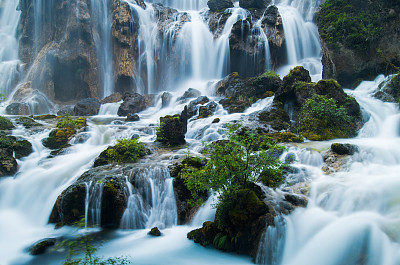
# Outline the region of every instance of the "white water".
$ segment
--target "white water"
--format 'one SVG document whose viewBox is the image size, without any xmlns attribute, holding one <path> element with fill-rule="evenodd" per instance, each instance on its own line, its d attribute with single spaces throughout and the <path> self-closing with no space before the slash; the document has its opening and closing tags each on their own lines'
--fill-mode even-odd
<svg viewBox="0 0 400 265">
<path fill-rule="evenodd" d="M 384 103 L 372 97 L 383 77 L 379 77 L 374 81 L 361 83 L 357 89 L 351 92 L 370 117 L 357 138 L 331 141 L 332 142 L 349 142 L 359 146 L 360 152 L 353 155 L 342 171 L 329 175 L 324 175 L 320 169 L 322 164 L 309 159 L 309 154 L 305 158 L 301 150 L 297 151 L 298 162 L 296 166 L 303 168 L 311 173 L 307 177 L 311 181 L 309 205 L 304 209 L 298 209 L 275 228 L 270 228 L 265 236 L 268 240 L 264 242 L 259 251 L 258 262 L 264 264 L 330 264 L 334 265 L 345 264 L 386 264 L 391 265 L 400 264 L 400 207 L 398 203 L 400 198 L 400 181 L 398 174 L 400 167 L 400 113 L 398 107 L 393 103 Z M 308 145 L 318 149 L 324 149 L 329 148 L 329 142 Z M 274 251 L 274 256 L 270 255 L 272 249 L 277 247 Z"/>
<path fill-rule="evenodd" d="M 12 88 L 17 84 L 20 68 L 20 62 L 18 59 L 18 42 L 16 38 L 16 31 L 20 15 L 20 11 L 17 11 L 18 1 L 12 0 L 4 0 L 0 2 L 2 6 L 2 10 L 0 10 L 0 71 L 0 94 L 6 96 L 10 93 Z"/>
<path fill-rule="evenodd" d="M 151 0 L 147 2 L 154 3 L 160 3 L 166 6 L 174 8 L 181 10 L 199 10 L 207 7 L 207 4 L 208 0 Z"/>
</svg>

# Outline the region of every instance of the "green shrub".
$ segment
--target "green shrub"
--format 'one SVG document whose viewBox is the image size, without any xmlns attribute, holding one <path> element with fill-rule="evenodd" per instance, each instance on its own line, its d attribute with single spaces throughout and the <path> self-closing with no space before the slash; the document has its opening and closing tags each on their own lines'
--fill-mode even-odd
<svg viewBox="0 0 400 265">
<path fill-rule="evenodd" d="M 80 129 L 86 126 L 86 119 L 82 117 L 81 117 L 74 119 L 69 116 L 65 116 L 57 123 L 57 127 L 61 129 L 67 128 L 76 129 Z"/>
<path fill-rule="evenodd" d="M 354 136 L 355 133 L 353 123 L 353 118 L 347 114 L 344 107 L 337 107 L 335 100 L 322 95 L 314 94 L 311 98 L 307 99 L 301 108 L 296 127 L 297 131 L 306 137 L 311 140 L 323 140 L 341 137 L 347 137 Z"/>
<path fill-rule="evenodd" d="M 140 142 L 135 138 L 131 139 L 121 139 L 117 140 L 117 144 L 111 148 L 107 149 L 107 154 L 109 161 L 118 162 L 122 162 L 131 163 L 136 162 L 139 158 L 144 156 L 148 154 L 148 152 L 144 144 Z"/>
<path fill-rule="evenodd" d="M 0 116 L 0 130 L 10 130 L 14 128 L 14 126 L 11 121 L 4 117 Z"/>
</svg>

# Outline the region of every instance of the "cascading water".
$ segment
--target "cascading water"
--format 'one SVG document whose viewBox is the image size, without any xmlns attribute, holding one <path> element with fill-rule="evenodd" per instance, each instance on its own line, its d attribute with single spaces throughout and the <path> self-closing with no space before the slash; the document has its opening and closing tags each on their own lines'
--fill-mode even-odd
<svg viewBox="0 0 400 265">
<path fill-rule="evenodd" d="M 151 0 L 147 2 L 154 3 L 160 3 L 166 6 L 174 8 L 181 10 L 199 10 L 204 8 L 208 6 L 207 5 L 208 0 L 187 0 L 183 1 L 179 0 Z"/>
<path fill-rule="evenodd" d="M 335 140 L 341 142 L 349 142 L 359 146 L 359 152 L 353 155 L 342 170 L 330 175 L 324 175 L 321 169 L 321 159 L 312 159 L 300 150 L 296 153 L 298 158 L 297 166 L 312 172 L 309 205 L 304 209 L 298 209 L 291 215 L 284 218 L 284 243 L 271 237 L 271 232 L 276 233 L 281 227 L 273 228 L 263 237 L 270 238 L 270 243 L 261 243 L 257 261 L 262 264 L 330 264 L 334 265 L 343 264 L 400 264 L 400 234 L 398 228 L 400 218 L 398 205 L 400 182 L 397 175 L 399 169 L 400 159 L 398 151 L 400 147 L 400 116 L 399 109 L 392 103 L 384 103 L 372 97 L 379 84 L 384 80 L 379 76 L 375 81 L 362 83 L 357 89 L 351 92 L 363 108 L 369 115 L 369 119 L 360 132 L 357 138 L 345 140 Z M 275 245 L 281 246 L 275 253 L 280 253 L 281 259 L 270 259 L 270 248 Z"/>
<path fill-rule="evenodd" d="M 1 5 L 0 10 L 0 40 L 1 38 L 0 47 L 0 93 L 4 96 L 8 95 L 19 80 L 20 68 L 20 62 L 18 59 L 18 42 L 16 38 L 18 23 L 20 15 L 20 11 L 18 11 L 18 1 L 10 0 L 4 0 L 0 2 Z"/>
<path fill-rule="evenodd" d="M 88 183 L 85 183 L 86 188 L 85 209 L 85 227 L 88 227 L 88 225 L 93 226 L 100 226 L 101 224 L 101 208 L 102 194 L 104 185 L 105 184 L 101 182 L 97 182 L 93 183 L 92 181 Z"/>
<path fill-rule="evenodd" d="M 103 97 L 109 96 L 113 91 L 113 63 L 112 52 L 111 29 L 112 23 L 111 19 L 110 8 L 110 1 L 106 0 L 91 0 L 92 12 L 92 19 L 94 24 L 97 31 L 94 35 L 94 39 L 96 47 L 98 60 L 102 70 L 102 79 Z"/>
</svg>

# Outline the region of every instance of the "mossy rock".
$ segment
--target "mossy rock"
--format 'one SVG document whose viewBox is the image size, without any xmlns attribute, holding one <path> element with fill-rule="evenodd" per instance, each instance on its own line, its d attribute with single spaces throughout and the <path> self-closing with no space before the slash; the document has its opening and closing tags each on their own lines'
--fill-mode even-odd
<svg viewBox="0 0 400 265">
<path fill-rule="evenodd" d="M 169 146 L 176 146 L 181 145 L 185 143 L 185 136 L 187 129 L 187 123 L 181 115 L 178 114 L 173 116 L 168 115 L 164 117 L 160 117 L 160 125 L 157 130 L 157 141 L 165 144 Z"/>
<path fill-rule="evenodd" d="M 290 118 L 288 114 L 283 108 L 283 104 L 279 101 L 275 101 L 271 109 L 263 111 L 258 114 L 258 119 L 259 117 L 260 122 L 268 124 L 275 130 L 280 131 L 289 129 L 290 125 Z"/>
<path fill-rule="evenodd" d="M 310 83 L 311 82 L 311 78 L 308 70 L 307 70 L 302 66 L 297 66 L 291 70 L 288 75 L 286 75 L 283 79 L 283 86 L 285 87 L 289 87 L 293 85 L 294 83 L 299 81 L 302 82 Z"/>
<path fill-rule="evenodd" d="M 45 253 L 47 249 L 55 245 L 56 241 L 56 239 L 54 238 L 45 238 L 33 244 L 29 249 L 30 254 L 35 256 L 36 255 L 40 255 Z"/>
<path fill-rule="evenodd" d="M 0 130 L 10 130 L 14 128 L 14 126 L 10 120 L 2 116 L 0 116 Z"/>
<path fill-rule="evenodd" d="M 33 119 L 38 120 L 45 120 L 54 119 L 58 116 L 51 114 L 45 114 L 43 115 L 33 116 Z"/>
<path fill-rule="evenodd" d="M 297 136 L 291 132 L 275 132 L 277 133 L 272 133 L 271 136 L 276 142 L 294 143 L 299 143 L 304 142 L 303 138 L 298 136 Z"/>
<path fill-rule="evenodd" d="M 13 147 L 15 154 L 15 158 L 19 159 L 23 157 L 25 157 L 29 155 L 33 152 L 32 145 L 29 141 L 25 140 L 18 140 L 20 141 L 16 141 L 13 145 Z"/>
<path fill-rule="evenodd" d="M 156 236 L 157 237 L 161 236 L 161 233 L 159 229 L 157 228 L 159 227 L 155 227 L 151 228 L 151 229 L 148 234 L 152 236 Z"/>
<path fill-rule="evenodd" d="M 50 149 L 55 150 L 67 147 L 68 143 L 70 139 L 76 132 L 77 131 L 75 129 L 67 128 L 64 129 L 55 129 L 50 132 L 49 137 L 46 138 L 42 140 L 42 144 L 46 147 Z"/>
<path fill-rule="evenodd" d="M 331 146 L 331 150 L 336 153 L 340 155 L 352 155 L 357 152 L 359 151 L 359 150 L 358 146 L 350 144 L 333 143 Z"/>
<path fill-rule="evenodd" d="M 3 176 L 11 176 L 15 174 L 17 172 L 18 168 L 17 162 L 13 156 L 13 151 L 7 148 L 0 148 L 0 177 Z"/>
<path fill-rule="evenodd" d="M 31 118 L 27 117 L 21 117 L 16 120 L 17 125 L 18 124 L 19 124 L 23 125 L 25 128 L 38 127 L 36 126 L 41 126 L 41 124 L 35 121 Z"/>
</svg>

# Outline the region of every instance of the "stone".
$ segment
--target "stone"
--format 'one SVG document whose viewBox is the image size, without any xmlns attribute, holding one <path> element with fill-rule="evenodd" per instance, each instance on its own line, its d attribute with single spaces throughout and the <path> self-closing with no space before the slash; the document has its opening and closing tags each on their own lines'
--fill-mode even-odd
<svg viewBox="0 0 400 265">
<path fill-rule="evenodd" d="M 100 101 L 101 104 L 114 103 L 116 103 L 122 100 L 122 96 L 121 93 L 117 92 L 115 93 L 114 93 L 106 97 Z"/>
<path fill-rule="evenodd" d="M 159 227 L 155 227 L 151 228 L 151 229 L 148 234 L 152 236 L 156 236 L 157 237 L 161 236 L 161 233 L 159 229 L 157 228 Z"/>
<path fill-rule="evenodd" d="M 287 112 L 283 109 L 283 104 L 277 101 L 275 101 L 272 106 L 272 107 L 266 110 L 259 112 L 258 117 L 259 121 L 264 124 L 270 125 L 272 129 L 279 131 L 289 129 L 291 123 L 290 118 Z"/>
<path fill-rule="evenodd" d="M 6 107 L 6 113 L 9 115 L 28 115 L 30 114 L 28 105 L 24 103 L 18 103 L 14 102 L 16 103 L 12 103 Z"/>
<path fill-rule="evenodd" d="M 15 154 L 15 158 L 19 159 L 25 157 L 29 155 L 33 152 L 32 145 L 29 141 L 25 140 L 18 140 L 20 141 L 16 141 L 13 145 L 14 152 Z"/>
<path fill-rule="evenodd" d="M 170 146 L 174 146 L 181 145 L 185 143 L 185 135 L 187 131 L 187 122 L 181 115 L 177 114 L 173 116 L 168 115 L 160 118 L 160 126 L 157 130 L 157 141 L 165 144 Z"/>
<path fill-rule="evenodd" d="M 162 104 L 162 108 L 168 107 L 171 102 L 172 98 L 172 94 L 168 92 L 164 92 L 161 96 Z"/>
<path fill-rule="evenodd" d="M 128 114 L 126 120 L 128 122 L 130 122 L 139 121 L 140 119 L 139 115 L 135 114 Z"/>
<path fill-rule="evenodd" d="M 228 8 L 232 8 L 233 6 L 233 4 L 231 0 L 209 0 L 207 3 L 208 7 L 209 7 L 211 12 L 220 11 L 222 11 Z"/>
<path fill-rule="evenodd" d="M 138 113 L 154 105 L 154 96 L 152 95 L 145 95 L 143 96 L 137 93 L 126 93 L 124 96 L 123 100 L 124 100 L 118 110 L 118 116 L 126 116 L 129 114 L 133 114 Z"/>
<path fill-rule="evenodd" d="M 188 90 L 184 92 L 184 94 L 180 97 L 177 99 L 180 100 L 191 98 L 196 98 L 201 96 L 201 92 L 198 90 L 193 88 L 189 88 Z"/>
<path fill-rule="evenodd" d="M 212 116 L 213 114 L 216 110 L 218 106 L 218 104 L 214 102 L 210 102 L 205 106 L 200 106 L 199 109 L 199 118 L 206 118 Z"/>
<path fill-rule="evenodd" d="M 220 121 L 220 119 L 219 118 L 215 118 L 212 122 L 213 123 L 219 123 Z"/>
<path fill-rule="evenodd" d="M 247 9 L 253 8 L 260 9 L 264 9 L 270 4 L 271 0 L 239 0 L 239 3 L 240 7 Z"/>
<path fill-rule="evenodd" d="M 357 152 L 359 151 L 359 150 L 358 146 L 350 144 L 333 143 L 331 146 L 331 151 L 339 155 L 352 155 Z"/>
<path fill-rule="evenodd" d="M 0 177 L 5 176 L 11 176 L 15 174 L 17 172 L 18 168 L 17 162 L 13 156 L 13 154 L 12 150 L 5 148 L 0 148 Z"/>
<path fill-rule="evenodd" d="M 14 126 L 12 122 L 8 119 L 2 116 L 0 116 L 0 130 L 10 130 L 14 128 Z"/>
<path fill-rule="evenodd" d="M 55 246 L 55 244 L 57 240 L 54 238 L 45 238 L 33 244 L 29 249 L 30 254 L 35 256 L 36 255 L 40 255 L 45 253 L 47 249 L 53 246 Z"/>
<path fill-rule="evenodd" d="M 88 116 L 97 115 L 99 111 L 100 107 L 100 101 L 94 98 L 88 98 L 80 101 L 74 106 L 74 110 L 73 111 L 74 115 L 79 116 Z"/>
<path fill-rule="evenodd" d="M 57 116 L 62 116 L 66 115 L 68 116 L 70 115 L 75 116 L 74 110 L 74 106 L 72 105 L 66 105 L 68 106 L 64 106 L 59 109 L 57 113 Z"/>
<path fill-rule="evenodd" d="M 201 96 L 196 99 L 191 101 L 188 106 L 187 109 L 188 113 L 188 117 L 189 119 L 197 114 L 198 106 L 198 105 L 202 105 L 207 103 L 209 102 L 209 98 L 205 96 Z"/>
</svg>

